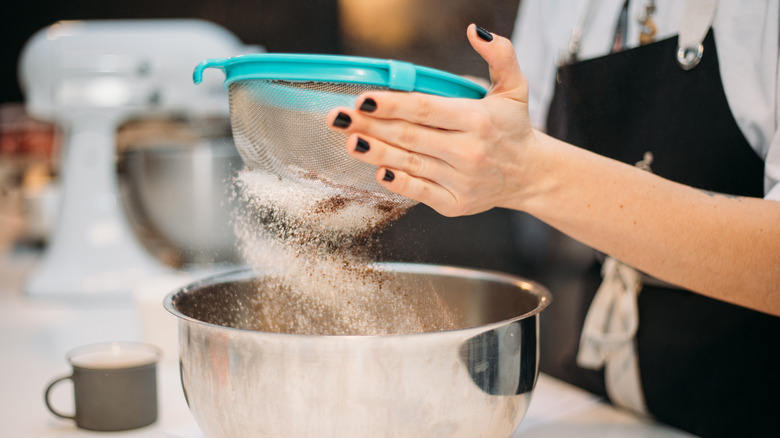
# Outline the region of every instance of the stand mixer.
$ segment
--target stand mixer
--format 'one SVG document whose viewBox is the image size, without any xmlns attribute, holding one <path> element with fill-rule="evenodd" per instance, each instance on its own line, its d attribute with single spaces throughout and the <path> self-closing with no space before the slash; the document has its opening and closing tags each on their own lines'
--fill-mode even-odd
<svg viewBox="0 0 780 438">
<path fill-rule="evenodd" d="M 219 78 L 215 77 L 204 86 L 194 86 L 191 79 L 192 69 L 203 59 L 258 50 L 242 44 L 232 33 L 214 24 L 198 20 L 161 20 L 62 21 L 40 30 L 27 42 L 20 59 L 20 82 L 25 94 L 26 109 L 31 116 L 57 124 L 64 134 L 60 174 L 61 188 L 60 215 L 39 265 L 28 280 L 25 291 L 32 296 L 113 295 L 131 292 L 134 287 L 149 277 L 172 271 L 149 254 L 135 236 L 121 205 L 116 167 L 116 134 L 120 125 L 135 118 L 188 116 L 201 117 L 228 116 L 226 93 Z"/>
</svg>

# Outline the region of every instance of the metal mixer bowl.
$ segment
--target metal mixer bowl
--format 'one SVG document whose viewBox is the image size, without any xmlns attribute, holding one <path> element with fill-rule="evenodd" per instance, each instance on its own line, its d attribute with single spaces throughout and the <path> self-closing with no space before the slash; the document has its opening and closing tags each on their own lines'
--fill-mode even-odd
<svg viewBox="0 0 780 438">
<path fill-rule="evenodd" d="M 406 335 L 360 336 L 321 336 L 262 332 L 245 325 L 264 303 L 256 298 L 265 278 L 248 269 L 213 277 L 168 294 L 163 305 L 178 318 L 181 377 L 187 402 L 206 438 L 277 437 L 293 438 L 304 437 L 445 437 L 450 438 L 509 437 L 521 422 L 530 403 L 538 372 L 538 341 L 539 313 L 552 301 L 549 293 L 540 285 L 507 275 L 459 268 L 412 264 L 383 264 L 386 274 L 406 287 L 406 294 L 434 294 L 451 308 L 459 311 L 459 329 Z"/>
<path fill-rule="evenodd" d="M 165 248 L 175 253 L 171 265 L 206 265 L 218 263 L 236 263 L 240 260 L 231 223 L 233 207 L 231 203 L 232 180 L 243 164 L 230 135 L 227 120 L 197 120 L 161 123 L 145 122 L 123 131 L 126 145 L 120 157 L 120 181 L 123 191 L 127 193 L 124 206 L 136 233 L 155 255 L 165 254 Z"/>
</svg>

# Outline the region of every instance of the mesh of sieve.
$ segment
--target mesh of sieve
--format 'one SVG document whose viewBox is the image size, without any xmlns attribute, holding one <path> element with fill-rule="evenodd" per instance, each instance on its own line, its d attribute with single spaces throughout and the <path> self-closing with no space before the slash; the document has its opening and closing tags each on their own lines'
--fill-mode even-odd
<svg viewBox="0 0 780 438">
<path fill-rule="evenodd" d="M 350 196 L 371 203 L 391 203 L 395 205 L 414 205 L 414 201 L 389 191 L 378 184 L 375 178 L 376 167 L 350 157 L 345 150 L 346 134 L 329 130 L 325 115 L 332 108 L 341 106 L 352 107 L 359 93 L 386 88 L 361 84 L 311 81 L 302 82 L 292 81 L 250 79 L 233 82 L 229 85 L 230 109 L 233 136 L 239 152 L 249 168 L 265 170 L 283 179 L 293 180 L 312 185 L 323 185 L 350 191 Z"/>
<path fill-rule="evenodd" d="M 404 208 L 416 204 L 412 200 L 390 192 L 375 181 L 376 168 L 350 157 L 345 150 L 346 134 L 332 131 L 327 125 L 326 114 L 334 107 L 353 106 L 358 95 L 369 90 L 413 91 L 451 97 L 479 99 L 485 95 L 486 90 L 473 82 L 446 72 L 401 61 L 346 56 L 303 54 L 254 54 L 222 59 L 210 59 L 198 64 L 192 76 L 196 84 L 202 81 L 204 70 L 211 67 L 223 70 L 230 99 L 230 110 L 234 139 L 241 155 L 250 169 L 267 171 L 283 180 L 307 184 L 322 192 L 332 194 L 335 189 L 350 199 L 384 208 Z"/>
</svg>

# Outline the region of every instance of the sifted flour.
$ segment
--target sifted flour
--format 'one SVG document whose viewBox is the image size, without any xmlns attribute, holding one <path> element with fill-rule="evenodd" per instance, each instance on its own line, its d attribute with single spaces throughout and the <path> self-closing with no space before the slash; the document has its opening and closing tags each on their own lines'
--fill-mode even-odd
<svg viewBox="0 0 780 438">
<path fill-rule="evenodd" d="M 242 170 L 237 177 L 235 194 L 241 206 L 234 220 L 234 227 L 242 253 L 247 263 L 259 272 L 269 273 L 269 281 L 264 282 L 258 296 L 263 305 L 257 306 L 261 315 L 254 315 L 252 325 L 259 330 L 289 333 L 339 335 L 371 335 L 435 331 L 455 328 L 455 319 L 451 312 L 437 300 L 435 292 L 409 294 L 393 282 L 392 278 L 373 265 L 370 257 L 373 234 L 403 215 L 408 207 L 375 201 L 367 193 L 329 186 L 316 179 L 302 181 L 283 179 L 261 170 Z"/>
</svg>

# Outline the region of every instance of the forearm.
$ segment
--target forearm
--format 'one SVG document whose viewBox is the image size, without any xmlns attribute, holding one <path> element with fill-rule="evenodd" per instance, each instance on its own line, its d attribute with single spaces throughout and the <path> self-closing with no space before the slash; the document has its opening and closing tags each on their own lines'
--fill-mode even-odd
<svg viewBox="0 0 780 438">
<path fill-rule="evenodd" d="M 566 144 L 543 134 L 536 134 L 538 145 L 531 158 L 536 162 L 523 177 L 527 187 L 506 206 L 528 212 L 574 238 L 658 278 L 714 298 L 780 315 L 780 203 L 761 199 L 716 195 L 669 181 L 649 173 Z"/>
</svg>

